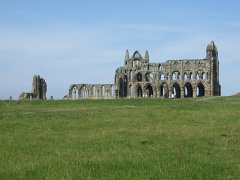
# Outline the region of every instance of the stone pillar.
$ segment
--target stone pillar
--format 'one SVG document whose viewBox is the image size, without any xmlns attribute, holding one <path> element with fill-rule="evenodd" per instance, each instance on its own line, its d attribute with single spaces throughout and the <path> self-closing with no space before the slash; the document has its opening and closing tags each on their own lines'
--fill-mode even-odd
<svg viewBox="0 0 240 180">
<path fill-rule="evenodd" d="M 194 86 L 193 89 L 193 97 L 197 97 L 197 93 L 196 92 L 197 90 Z"/>
<path fill-rule="evenodd" d="M 181 94 L 181 98 L 184 98 L 184 86 L 181 86 L 180 88 Z"/>
</svg>

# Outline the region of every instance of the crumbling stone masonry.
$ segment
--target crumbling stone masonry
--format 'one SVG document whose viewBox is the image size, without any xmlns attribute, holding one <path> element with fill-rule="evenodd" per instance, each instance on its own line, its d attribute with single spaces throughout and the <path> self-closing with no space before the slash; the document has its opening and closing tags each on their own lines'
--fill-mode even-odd
<svg viewBox="0 0 240 180">
<path fill-rule="evenodd" d="M 38 75 L 34 75 L 33 77 L 32 88 L 32 92 L 30 93 L 22 92 L 19 97 L 18 99 L 21 100 L 31 100 L 35 99 L 39 100 L 40 99 L 44 99 L 42 100 L 46 99 L 47 85 L 44 79 L 42 78 Z"/>
<path fill-rule="evenodd" d="M 72 84 L 69 89 L 69 94 L 65 96 L 64 95 L 64 99 L 113 99 L 115 98 L 114 91 L 114 85 L 112 84 Z"/>
<path fill-rule="evenodd" d="M 124 65 L 116 69 L 115 73 L 114 84 L 72 84 L 69 88 L 69 94 L 63 97 L 66 99 L 83 99 L 87 98 L 92 99 L 105 99 L 122 98 L 126 97 L 131 98 L 140 98 L 145 97 L 161 98 L 163 97 L 168 98 L 173 95 L 177 98 L 195 97 L 204 96 L 221 96 L 221 87 L 219 83 L 219 71 L 218 50 L 213 41 L 207 45 L 206 52 L 206 58 L 202 59 L 167 60 L 166 62 L 158 63 L 149 63 L 149 55 L 147 50 L 144 57 L 137 51 L 135 51 L 130 59 L 128 49 L 126 52 L 124 61 Z"/>
<path fill-rule="evenodd" d="M 115 72 L 114 86 L 115 92 L 115 98 L 130 97 L 132 98 L 149 97 L 159 98 L 164 97 L 169 98 L 173 93 L 176 98 L 179 98 L 205 96 L 221 96 L 221 87 L 219 83 L 219 70 L 218 51 L 216 46 L 213 41 L 207 45 L 206 52 L 206 59 L 196 59 L 174 60 L 168 60 L 163 63 L 149 63 L 149 55 L 147 50 L 143 59 L 142 55 L 136 50 L 130 59 L 128 49 L 125 55 L 124 66 L 117 68 Z"/>
</svg>

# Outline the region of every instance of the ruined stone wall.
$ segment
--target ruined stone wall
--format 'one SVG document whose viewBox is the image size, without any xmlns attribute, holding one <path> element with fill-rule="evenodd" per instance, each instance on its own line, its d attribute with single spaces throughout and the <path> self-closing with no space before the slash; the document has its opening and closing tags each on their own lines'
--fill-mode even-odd
<svg viewBox="0 0 240 180">
<path fill-rule="evenodd" d="M 33 77 L 32 86 L 32 90 L 31 94 L 30 92 L 22 92 L 20 95 L 18 99 L 21 100 L 31 100 L 38 99 L 36 100 L 42 99 L 46 99 L 47 85 L 45 81 L 45 79 L 41 78 L 40 75 L 34 75 Z"/>
<path fill-rule="evenodd" d="M 79 99 L 113 99 L 115 98 L 114 89 L 114 85 L 112 84 L 72 84 L 69 88 L 69 94 L 65 96 L 64 95 L 64 99 L 70 99 L 74 100 Z"/>
<path fill-rule="evenodd" d="M 166 62 L 160 63 L 149 63 L 149 55 L 147 50 L 143 59 L 142 55 L 136 50 L 130 59 L 128 50 L 127 49 L 124 61 L 124 66 L 117 68 L 115 72 L 114 86 L 116 98 L 125 97 L 137 98 L 138 97 L 152 97 L 156 98 L 163 97 L 170 97 L 173 93 L 176 98 L 192 97 L 203 96 L 217 96 L 221 95 L 221 87 L 219 83 L 219 70 L 218 51 L 216 46 L 213 41 L 207 46 L 206 53 L 206 58 L 202 59 L 167 60 Z"/>
</svg>

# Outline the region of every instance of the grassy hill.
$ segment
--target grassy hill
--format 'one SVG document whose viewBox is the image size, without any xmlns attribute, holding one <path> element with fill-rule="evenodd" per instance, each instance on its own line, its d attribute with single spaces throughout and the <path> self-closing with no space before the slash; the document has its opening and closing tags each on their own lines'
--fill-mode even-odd
<svg viewBox="0 0 240 180">
<path fill-rule="evenodd" d="M 211 97 L 180 99 L 121 99 L 111 100 L 47 101 L 0 101 L 0 179 L 238 179 L 240 175 L 240 97 Z"/>
</svg>

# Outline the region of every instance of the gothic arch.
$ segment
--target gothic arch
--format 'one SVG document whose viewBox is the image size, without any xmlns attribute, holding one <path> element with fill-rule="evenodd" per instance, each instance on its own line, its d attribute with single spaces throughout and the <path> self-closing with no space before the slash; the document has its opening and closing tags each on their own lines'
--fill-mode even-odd
<svg viewBox="0 0 240 180">
<path fill-rule="evenodd" d="M 160 78 L 158 79 L 163 81 L 165 78 L 163 73 L 160 73 L 159 77 Z"/>
<path fill-rule="evenodd" d="M 191 83 L 187 82 L 184 87 L 184 97 L 193 97 L 193 89 Z"/>
<path fill-rule="evenodd" d="M 145 93 L 146 97 L 153 97 L 154 93 L 154 92 L 152 84 L 149 83 L 144 86 L 145 87 L 146 95 Z"/>
<path fill-rule="evenodd" d="M 119 97 L 123 97 L 124 92 L 123 88 L 124 90 L 124 83 L 123 78 L 119 78 L 119 87 L 118 85 L 119 89 Z"/>
<path fill-rule="evenodd" d="M 205 90 L 204 85 L 200 82 L 197 86 L 197 94 L 196 92 L 197 97 L 205 96 Z"/>
<path fill-rule="evenodd" d="M 137 77 L 137 81 L 140 82 L 142 82 L 142 75 L 139 71 L 136 76 Z"/>
<path fill-rule="evenodd" d="M 204 72 L 202 72 L 202 79 L 205 80 L 206 80 L 206 73 Z"/>
<path fill-rule="evenodd" d="M 183 79 L 186 80 L 188 79 L 188 74 L 185 70 Z"/>
<path fill-rule="evenodd" d="M 193 80 L 193 73 L 191 72 L 189 72 L 189 79 L 192 80 Z"/>
<path fill-rule="evenodd" d="M 173 71 L 172 74 L 171 79 L 174 80 L 181 80 L 181 76 L 179 75 L 181 75 L 179 71 L 177 70 Z"/>
<path fill-rule="evenodd" d="M 161 71 L 162 71 L 162 65 L 160 63 L 158 66 L 158 70 Z"/>
<path fill-rule="evenodd" d="M 135 93 L 137 97 L 142 97 L 143 95 L 143 93 L 142 88 L 140 84 L 138 84 L 135 89 L 136 93 Z"/>
<path fill-rule="evenodd" d="M 83 99 L 87 99 L 89 94 L 88 95 L 89 91 L 86 85 L 83 85 L 81 86 L 79 91 L 80 91 L 81 98 Z"/>
<path fill-rule="evenodd" d="M 125 75 L 119 79 L 119 97 L 127 97 L 127 90 L 128 86 L 127 88 L 128 80 L 126 75 Z"/>
<path fill-rule="evenodd" d="M 196 74 L 196 78 L 194 79 L 199 80 L 200 80 L 200 75 L 198 71 Z"/>
<path fill-rule="evenodd" d="M 168 87 L 167 83 L 163 82 L 160 86 L 159 88 L 160 92 L 160 97 L 163 97 L 167 98 L 168 96 Z"/>
<path fill-rule="evenodd" d="M 92 87 L 92 96 L 96 96 L 96 88 L 94 84 Z"/>
<path fill-rule="evenodd" d="M 79 92 L 76 84 L 72 84 L 69 89 L 69 94 L 71 97 L 71 99 L 78 99 L 79 97 Z"/>
<path fill-rule="evenodd" d="M 172 86 L 172 91 L 173 91 L 176 98 L 181 98 L 181 89 L 178 83 L 176 81 Z"/>
</svg>

